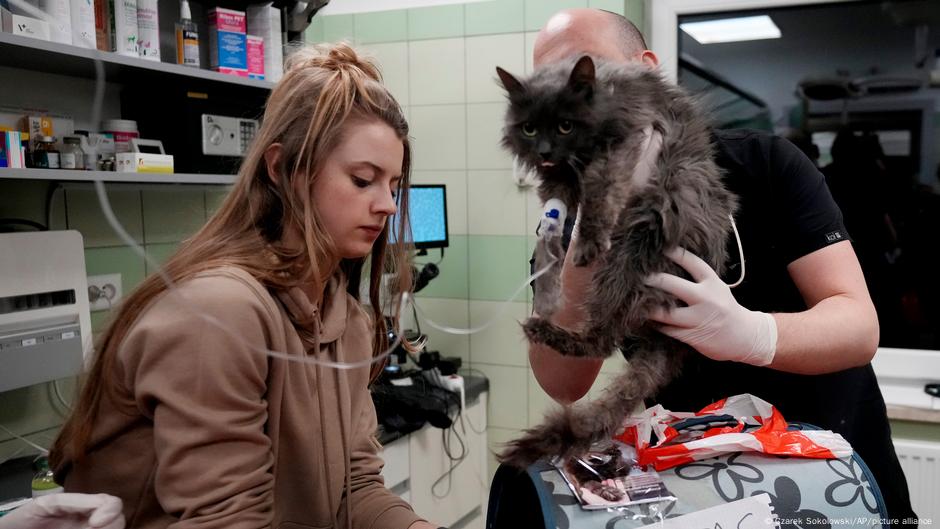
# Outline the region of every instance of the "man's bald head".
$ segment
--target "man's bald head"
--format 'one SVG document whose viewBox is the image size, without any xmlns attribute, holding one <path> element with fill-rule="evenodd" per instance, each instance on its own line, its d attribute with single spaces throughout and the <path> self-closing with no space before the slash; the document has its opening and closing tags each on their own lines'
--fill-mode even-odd
<svg viewBox="0 0 940 529">
<path fill-rule="evenodd" d="M 580 8 L 562 10 L 551 17 L 539 33 L 535 43 L 533 57 L 536 66 L 582 55 L 589 55 L 597 59 L 619 62 L 641 61 L 655 67 L 658 63 L 655 54 L 647 50 L 645 41 L 641 33 L 632 22 L 618 14 L 597 9 Z"/>
</svg>

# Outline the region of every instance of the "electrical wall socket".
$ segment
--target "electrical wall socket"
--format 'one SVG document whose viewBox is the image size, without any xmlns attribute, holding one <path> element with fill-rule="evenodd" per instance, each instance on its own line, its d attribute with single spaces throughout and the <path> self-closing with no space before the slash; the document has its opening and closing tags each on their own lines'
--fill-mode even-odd
<svg viewBox="0 0 940 529">
<path fill-rule="evenodd" d="M 120 274 L 105 274 L 87 277 L 90 310 L 95 311 L 108 310 L 117 304 L 120 300 L 122 296 L 122 282 Z M 111 296 L 109 300 L 107 296 Z"/>
</svg>

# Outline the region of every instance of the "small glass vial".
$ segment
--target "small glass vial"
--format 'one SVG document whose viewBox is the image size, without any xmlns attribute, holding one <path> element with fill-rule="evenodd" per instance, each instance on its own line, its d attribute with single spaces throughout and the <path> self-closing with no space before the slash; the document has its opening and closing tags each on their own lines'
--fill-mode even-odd
<svg viewBox="0 0 940 529">
<path fill-rule="evenodd" d="M 47 457 L 43 457 L 36 462 L 39 470 L 34 476 L 31 482 L 32 497 L 36 497 L 63 492 L 64 488 L 54 481 L 54 472 L 50 469 Z"/>
<path fill-rule="evenodd" d="M 56 141 L 54 137 L 50 136 L 39 136 L 36 140 L 36 146 L 33 152 L 33 167 L 37 168 L 54 169 L 60 169 L 59 151 L 56 148 Z"/>
<path fill-rule="evenodd" d="M 63 140 L 64 145 L 60 153 L 60 165 L 62 169 L 84 169 L 84 153 L 80 144 L 80 137 L 76 136 L 65 136 Z"/>
</svg>

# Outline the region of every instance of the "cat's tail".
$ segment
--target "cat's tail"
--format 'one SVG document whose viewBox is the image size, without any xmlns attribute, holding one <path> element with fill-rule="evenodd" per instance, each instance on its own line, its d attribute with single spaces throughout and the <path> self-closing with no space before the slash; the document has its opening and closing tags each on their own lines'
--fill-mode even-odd
<svg viewBox="0 0 940 529">
<path fill-rule="evenodd" d="M 613 380 L 598 399 L 565 407 L 549 413 L 542 424 L 524 432 L 523 436 L 509 443 L 499 457 L 501 462 L 523 470 L 539 460 L 565 459 L 586 452 L 595 443 L 621 433 L 624 419 L 642 405 L 645 399 L 654 396 L 661 387 L 674 377 L 678 369 L 679 361 L 675 355 L 665 352 L 647 353 L 634 358 L 623 372 Z"/>
</svg>

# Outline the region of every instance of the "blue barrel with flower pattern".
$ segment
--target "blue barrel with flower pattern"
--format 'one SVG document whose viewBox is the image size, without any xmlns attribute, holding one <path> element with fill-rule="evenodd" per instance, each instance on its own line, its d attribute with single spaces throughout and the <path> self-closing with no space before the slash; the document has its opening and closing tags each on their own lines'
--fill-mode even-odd
<svg viewBox="0 0 940 529">
<path fill-rule="evenodd" d="M 536 464 L 524 472 L 503 465 L 497 470 L 491 488 L 486 525 L 487 529 L 530 528 L 561 529 L 593 528 L 610 529 L 638 528 L 700 510 L 766 493 L 770 499 L 770 505 L 782 529 L 829 528 L 851 526 L 855 528 L 880 528 L 888 518 L 882 495 L 869 469 L 858 455 L 836 459 L 805 459 L 744 452 L 689 463 L 660 472 L 663 482 L 677 500 L 658 504 L 642 504 L 616 510 L 584 510 L 560 473 L 550 464 Z M 809 429 L 809 426 L 791 423 L 791 427 Z"/>
</svg>

